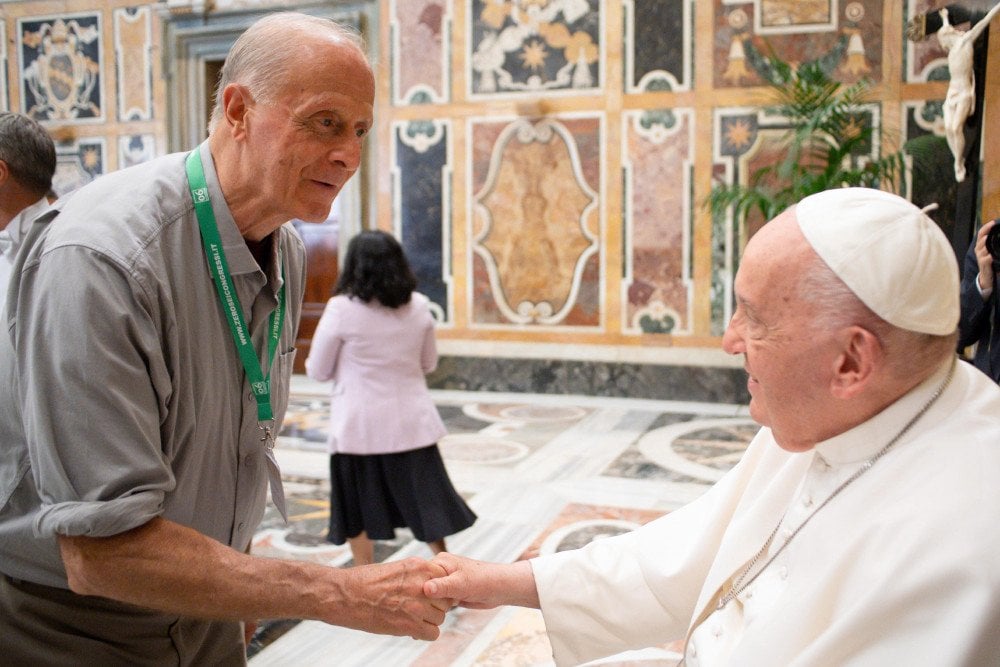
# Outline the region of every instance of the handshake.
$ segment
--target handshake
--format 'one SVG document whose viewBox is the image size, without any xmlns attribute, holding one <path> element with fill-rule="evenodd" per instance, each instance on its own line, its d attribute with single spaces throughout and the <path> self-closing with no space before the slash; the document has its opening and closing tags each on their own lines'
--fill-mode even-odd
<svg viewBox="0 0 1000 667">
<path fill-rule="evenodd" d="M 430 560 L 411 558 L 396 562 L 357 567 L 342 571 L 349 579 L 341 595 L 347 595 L 355 612 L 352 619 L 322 619 L 336 624 L 376 633 L 411 637 L 423 640 L 437 640 L 447 611 L 455 606 L 483 609 L 504 605 L 514 605 L 538 608 L 539 604 L 531 567 L 527 560 L 510 564 L 490 563 L 464 558 L 443 552 Z"/>
</svg>

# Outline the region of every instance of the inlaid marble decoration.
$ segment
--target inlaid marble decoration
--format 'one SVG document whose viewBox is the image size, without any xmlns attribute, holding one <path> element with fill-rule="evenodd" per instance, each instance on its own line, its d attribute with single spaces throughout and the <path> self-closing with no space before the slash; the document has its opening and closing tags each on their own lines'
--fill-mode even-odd
<svg viewBox="0 0 1000 667">
<path fill-rule="evenodd" d="M 691 89 L 693 48 L 693 24 L 694 0 L 623 0 L 625 15 L 625 87 L 628 94 L 650 91 L 685 91 Z"/>
<path fill-rule="evenodd" d="M 395 123 L 393 127 L 393 207 L 394 227 L 418 281 L 418 290 L 431 299 L 432 309 L 439 324 L 452 322 L 451 254 L 450 241 L 451 217 L 451 164 L 449 140 L 450 121 L 415 120 Z"/>
<path fill-rule="evenodd" d="M 470 247 L 473 255 L 472 310 L 475 325 L 543 325 L 593 327 L 600 325 L 600 241 L 603 225 L 599 194 L 602 157 L 602 119 L 583 116 L 530 121 L 523 118 L 512 122 L 470 121 L 472 180 Z"/>
<path fill-rule="evenodd" d="M 467 78 L 470 96 L 491 95 L 500 93 L 585 92 L 602 88 L 602 51 L 601 36 L 605 34 L 601 1 L 594 0 L 473 0 L 468 7 L 468 37 Z"/>
<path fill-rule="evenodd" d="M 392 70 L 393 102 L 397 105 L 405 105 L 449 102 L 450 96 L 450 40 L 452 21 L 450 0 L 390 0 L 390 28 L 392 36 Z"/>
<path fill-rule="evenodd" d="M 949 79 L 947 60 L 947 54 L 934 34 L 926 35 L 921 39 L 904 38 L 905 61 L 904 78 L 906 82 L 945 81 Z M 922 26 L 924 17 L 929 13 L 936 11 L 943 3 L 926 0 L 907 0 L 904 4 L 904 20 L 908 26 L 912 20 L 918 26 Z"/>
<path fill-rule="evenodd" d="M 18 19 L 17 30 L 22 112 L 40 121 L 59 121 L 64 123 L 78 121 L 101 122 L 105 117 L 102 88 L 102 29 L 100 12 L 59 16 Z"/>
<path fill-rule="evenodd" d="M 786 156 L 782 141 L 790 126 L 787 120 L 761 109 L 735 108 L 721 108 L 715 110 L 713 134 L 713 177 L 727 183 L 748 184 L 752 174 L 764 167 L 775 165 Z M 721 336 L 732 314 L 733 304 L 732 285 L 738 266 L 738 260 L 747 241 L 766 221 L 754 212 L 747 220 L 738 223 L 729 215 L 713 221 L 713 247 L 711 335 Z M 872 103 L 859 110 L 856 121 L 860 127 L 870 125 L 876 127 L 881 126 L 881 106 Z M 876 141 L 871 144 L 869 154 L 852 156 L 856 166 L 867 159 L 879 157 L 881 146 Z"/>
<path fill-rule="evenodd" d="M 90 138 L 75 140 L 69 143 L 56 142 L 57 164 L 52 186 L 57 195 L 64 196 L 91 181 L 105 172 L 106 156 L 106 143 L 103 137 Z"/>
<path fill-rule="evenodd" d="M 155 136 L 147 134 L 139 134 L 119 137 L 118 142 L 118 169 L 125 168 L 148 161 L 156 156 Z"/>
<path fill-rule="evenodd" d="M 761 85 L 767 79 L 763 75 L 768 66 L 766 58 L 771 49 L 788 63 L 819 59 L 836 71 L 840 79 L 851 81 L 866 78 L 876 83 L 882 80 L 882 22 L 883 0 L 715 0 L 714 85 L 719 88 Z"/>
<path fill-rule="evenodd" d="M 150 120 L 153 114 L 151 73 L 152 69 L 151 57 L 152 43 L 151 9 L 147 6 L 117 9 L 113 12 L 118 101 L 117 102 L 118 120 L 123 121 Z"/>
<path fill-rule="evenodd" d="M 625 111 L 623 123 L 623 152 L 625 207 L 625 246 L 626 264 L 623 285 L 623 327 L 626 332 L 681 335 L 690 333 L 692 316 L 691 233 L 693 221 L 691 185 L 694 150 L 694 115 L 691 109 Z"/>
</svg>

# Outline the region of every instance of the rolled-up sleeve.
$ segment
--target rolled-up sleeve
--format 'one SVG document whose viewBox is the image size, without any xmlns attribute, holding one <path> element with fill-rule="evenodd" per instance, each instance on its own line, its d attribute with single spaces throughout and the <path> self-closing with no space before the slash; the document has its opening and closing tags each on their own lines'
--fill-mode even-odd
<svg viewBox="0 0 1000 667">
<path fill-rule="evenodd" d="M 26 270 L 18 298 L 17 351 L 24 428 L 34 481 L 42 504 L 34 526 L 37 536 L 63 535 L 110 536 L 138 527 L 162 512 L 164 495 L 176 485 L 168 458 L 160 439 L 170 385 L 157 330 L 177 323 L 158 321 L 155 302 L 119 262 L 79 245 L 54 248 Z"/>
</svg>

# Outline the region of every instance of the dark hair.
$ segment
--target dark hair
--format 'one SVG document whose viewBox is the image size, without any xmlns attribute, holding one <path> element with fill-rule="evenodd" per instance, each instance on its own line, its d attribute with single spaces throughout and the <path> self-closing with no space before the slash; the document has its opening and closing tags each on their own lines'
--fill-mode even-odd
<svg viewBox="0 0 1000 667">
<path fill-rule="evenodd" d="M 40 197 L 45 195 L 51 188 L 52 177 L 56 168 L 56 154 L 53 140 L 47 131 L 36 121 L 26 115 L 10 112 L 0 112 L 0 160 L 6 163 L 10 172 L 15 179 Z"/>
<path fill-rule="evenodd" d="M 374 299 L 389 308 L 396 308 L 409 302 L 417 282 L 400 244 L 391 234 L 378 230 L 362 231 L 349 242 L 344 263 L 334 293 L 355 297 L 367 303 Z"/>
</svg>

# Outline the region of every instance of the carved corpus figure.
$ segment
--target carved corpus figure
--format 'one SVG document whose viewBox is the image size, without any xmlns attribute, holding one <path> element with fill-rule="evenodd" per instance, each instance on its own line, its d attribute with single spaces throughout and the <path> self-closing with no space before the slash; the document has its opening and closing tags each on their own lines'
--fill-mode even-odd
<svg viewBox="0 0 1000 667">
<path fill-rule="evenodd" d="M 947 142 L 955 160 L 954 166 L 956 181 L 960 182 L 964 180 L 966 173 L 964 156 L 965 148 L 964 127 L 966 119 L 974 112 L 976 101 L 975 96 L 973 60 L 973 49 L 975 40 L 988 27 L 991 20 L 1000 8 L 998 3 L 979 21 L 967 31 L 958 30 L 949 23 L 947 7 L 939 11 L 943 24 L 936 34 L 941 45 L 948 53 L 948 62 L 950 81 L 944 105 L 944 123 Z"/>
</svg>

